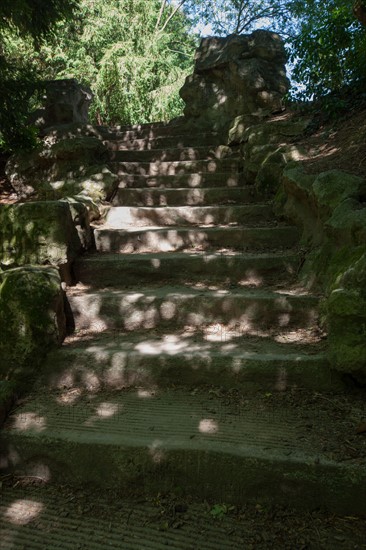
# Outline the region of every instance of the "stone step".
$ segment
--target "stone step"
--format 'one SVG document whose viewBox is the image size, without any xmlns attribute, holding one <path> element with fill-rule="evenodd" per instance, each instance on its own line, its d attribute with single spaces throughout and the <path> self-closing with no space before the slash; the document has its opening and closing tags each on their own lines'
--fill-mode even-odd
<svg viewBox="0 0 366 550">
<path fill-rule="evenodd" d="M 153 188 L 128 188 L 120 186 L 111 203 L 115 206 L 180 206 L 187 205 L 191 206 L 204 205 L 202 206 L 211 205 L 236 204 L 259 202 L 260 198 L 258 194 L 252 186 L 240 187 L 217 187 L 204 189 L 200 188 L 175 188 L 171 189 Z"/>
<path fill-rule="evenodd" d="M 259 222 L 272 221 L 274 218 L 272 204 L 254 204 L 227 206 L 197 206 L 163 207 L 112 207 L 109 209 L 105 219 L 106 224 L 114 228 L 125 228 L 128 226 L 179 226 L 244 224 L 248 225 L 258 224 Z"/>
<path fill-rule="evenodd" d="M 198 226 L 194 228 L 180 227 L 169 228 L 159 227 L 146 227 L 138 228 L 132 227 L 124 229 L 107 229 L 102 226 L 94 229 L 95 246 L 98 252 L 109 253 L 129 253 L 178 252 L 198 250 L 206 251 L 211 250 L 233 250 L 250 251 L 256 250 L 260 251 L 272 249 L 284 249 L 292 247 L 298 242 L 300 234 L 297 228 L 288 226 L 256 227 L 229 226 L 217 227 L 202 227 Z"/>
<path fill-rule="evenodd" d="M 74 263 L 74 272 L 75 280 L 84 284 L 99 288 L 111 286 L 120 287 L 139 285 L 145 282 L 162 284 L 169 281 L 186 284 L 193 282 L 223 286 L 233 284 L 256 287 L 274 283 L 281 284 L 293 279 L 300 265 L 301 259 L 298 253 L 290 251 L 285 253 L 204 253 L 107 254 L 96 254 L 78 258 Z"/>
<path fill-rule="evenodd" d="M 180 488 L 181 493 L 217 503 L 241 504 L 245 502 L 275 504 L 285 504 L 304 509 L 325 508 L 336 513 L 366 514 L 366 471 L 364 458 L 344 460 L 344 453 L 339 452 L 340 440 L 350 437 L 343 415 L 335 414 L 334 408 L 325 406 L 321 400 L 314 402 L 314 395 L 295 393 L 295 398 L 288 398 L 287 394 L 263 397 L 263 393 L 253 396 L 233 392 L 226 394 L 211 388 L 201 392 L 176 389 L 157 391 L 148 386 L 131 391 L 95 395 L 89 393 L 40 391 L 16 408 L 2 431 L 0 458 L 3 473 L 38 478 L 45 481 L 95 489 L 119 489 L 121 493 L 133 489 L 155 497 Z M 352 437 L 352 445 L 362 452 L 361 438 Z M 355 404 L 349 399 L 348 406 L 355 410 Z"/>
<path fill-rule="evenodd" d="M 155 124 L 141 124 L 143 125 L 104 127 L 97 127 L 98 134 L 105 140 L 118 140 L 122 141 L 140 139 L 153 139 L 167 137 L 176 139 L 180 139 L 184 136 L 191 137 L 204 134 L 207 136 L 212 136 L 213 139 L 217 139 L 218 135 L 216 132 L 193 132 L 181 125 Z"/>
<path fill-rule="evenodd" d="M 229 158 L 221 160 L 217 159 L 182 161 L 166 161 L 144 162 L 109 162 L 112 172 L 120 176 L 126 174 L 133 175 L 154 176 L 198 173 L 212 173 L 216 172 L 233 173 L 241 172 L 242 162 L 240 159 Z"/>
<path fill-rule="evenodd" d="M 243 185 L 243 173 L 183 173 L 173 175 L 161 175 L 157 176 L 139 175 L 119 174 L 119 188 L 127 187 L 130 188 L 179 188 L 200 188 L 223 187 L 237 187 Z"/>
<path fill-rule="evenodd" d="M 217 385 L 226 390 L 234 388 L 248 396 L 259 392 L 281 392 L 298 388 L 308 388 L 321 391 L 343 387 L 338 375 L 331 371 L 322 345 L 311 331 L 286 332 L 279 329 L 276 335 L 266 337 L 265 332 L 257 333 L 253 329 L 252 334 L 218 324 L 206 325 L 161 335 L 150 328 L 131 331 L 116 330 L 108 333 L 94 334 L 94 339 L 90 340 L 91 332 L 81 330 L 72 343 L 66 343 L 59 349 L 50 353 L 42 369 L 44 383 L 51 389 L 61 390 L 66 389 L 93 392 L 119 390 L 126 388 L 146 387 L 163 389 L 171 387 L 190 388 L 204 387 L 208 384 Z"/>
<path fill-rule="evenodd" d="M 97 332 L 104 330 L 116 330 L 133 331 L 144 329 L 174 330 L 189 327 L 202 330 L 205 325 L 223 325 L 226 332 L 239 331 L 240 334 L 261 335 L 278 331 L 285 332 L 310 328 L 316 328 L 318 319 L 318 298 L 304 293 L 299 295 L 273 291 L 240 289 L 230 291 L 224 290 L 218 291 L 190 289 L 183 287 L 162 287 L 157 289 L 139 289 L 135 291 L 124 290 L 75 291 L 68 293 L 68 300 L 76 329 Z"/>
<path fill-rule="evenodd" d="M 220 147 L 214 147 L 206 146 L 178 148 L 177 147 L 151 150 L 115 150 L 109 144 L 109 149 L 111 150 L 110 159 L 117 162 L 167 162 L 205 160 L 219 160 L 223 158 L 222 155 L 226 153 L 227 156 L 227 152 L 225 149 L 224 153 Z"/>
<path fill-rule="evenodd" d="M 122 495 L 117 491 L 99 489 L 96 496 L 95 489 L 84 487 L 82 491 L 63 484 L 59 485 L 43 485 L 17 480 L 18 482 L 2 486 L 0 508 L 0 537 L 2 550 L 75 550 L 79 549 L 98 550 L 152 550 L 191 550 L 197 548 L 208 550 L 236 550 L 247 542 L 258 539 L 266 526 L 266 540 L 276 540 L 280 533 L 289 543 L 289 536 L 286 525 L 279 531 L 278 516 L 286 517 L 287 525 L 290 521 L 294 526 L 299 522 L 303 525 L 303 513 L 294 511 L 289 520 L 289 513 L 279 509 L 275 520 L 270 521 L 269 514 L 260 514 L 260 524 L 258 520 L 258 511 L 253 504 L 250 511 L 250 530 L 247 524 L 238 521 L 239 511 L 223 513 L 219 520 L 214 515 L 214 504 L 170 495 L 162 495 L 154 499 L 129 492 Z M 317 535 L 314 529 L 314 520 L 320 529 L 328 523 L 333 526 L 327 536 L 329 542 L 349 531 L 352 522 L 353 535 L 345 538 L 349 548 L 356 548 L 360 535 L 354 521 L 341 518 L 336 524 L 334 518 L 324 517 L 319 514 L 315 519 L 313 514 L 308 518 L 306 542 L 315 542 Z M 295 548 L 297 536 L 295 529 L 291 529 L 293 546 Z"/>
<path fill-rule="evenodd" d="M 201 134 L 186 134 L 174 136 L 170 135 L 159 137 L 155 137 L 135 138 L 129 134 L 127 135 L 127 139 L 121 139 L 115 136 L 111 136 L 107 141 L 104 141 L 105 145 L 112 151 L 146 151 L 155 149 L 174 148 L 182 149 L 188 147 L 201 147 L 205 146 L 210 147 L 221 145 L 223 140 L 222 136 L 212 133 L 203 133 Z"/>
</svg>

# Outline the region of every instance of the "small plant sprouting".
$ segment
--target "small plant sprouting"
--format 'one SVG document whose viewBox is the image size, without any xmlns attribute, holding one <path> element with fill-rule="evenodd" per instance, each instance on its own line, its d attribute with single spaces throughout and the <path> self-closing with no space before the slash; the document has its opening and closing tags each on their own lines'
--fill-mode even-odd
<svg viewBox="0 0 366 550">
<path fill-rule="evenodd" d="M 210 513 L 210 515 L 215 518 L 220 519 L 221 519 L 226 515 L 235 510 L 235 506 L 231 506 L 226 504 L 216 504 L 211 508 Z"/>
</svg>

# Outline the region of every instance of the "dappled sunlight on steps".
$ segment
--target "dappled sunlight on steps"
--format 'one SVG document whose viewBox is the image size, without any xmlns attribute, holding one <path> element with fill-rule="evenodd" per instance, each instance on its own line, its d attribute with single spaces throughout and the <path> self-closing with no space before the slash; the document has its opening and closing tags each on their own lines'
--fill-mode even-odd
<svg viewBox="0 0 366 550">
<path fill-rule="evenodd" d="M 296 282 L 303 258 L 298 246 L 299 232 L 274 216 L 271 204 L 245 182 L 242 160 L 222 145 L 217 134 L 192 135 L 177 124 L 154 124 L 142 126 L 98 129 L 100 139 L 107 140 L 111 168 L 118 174 L 119 184 L 105 219 L 94 224 L 96 250 L 74 262 L 75 287 L 66 289 L 70 334 L 60 349 L 50 353 L 31 395 L 14 410 L 3 432 L 0 465 L 8 475 L 34 476 L 50 484 L 69 482 L 74 487 L 110 488 L 150 495 L 181 488 L 184 493 L 216 502 L 288 504 L 300 508 L 327 507 L 335 512 L 366 512 L 365 444 L 353 434 L 349 411 L 356 417 L 366 413 L 364 404 L 352 398 L 342 402 L 343 381 L 330 370 L 326 354 L 326 338 L 319 326 L 320 297 L 310 293 Z M 349 459 L 346 451 L 338 452 L 339 441 L 347 436 L 354 453 Z M 9 522 L 23 511 L 10 503 L 3 516 Z M 29 510 L 42 517 L 44 510 L 35 503 Z M 218 538 L 212 548 L 227 548 Z"/>
</svg>

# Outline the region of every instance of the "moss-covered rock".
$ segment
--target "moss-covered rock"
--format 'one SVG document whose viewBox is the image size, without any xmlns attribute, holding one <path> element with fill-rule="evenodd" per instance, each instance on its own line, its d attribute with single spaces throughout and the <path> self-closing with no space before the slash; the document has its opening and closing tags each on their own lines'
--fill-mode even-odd
<svg viewBox="0 0 366 550">
<path fill-rule="evenodd" d="M 21 198 L 33 196 L 39 199 L 55 199 L 84 192 L 86 195 L 89 188 L 93 194 L 91 198 L 106 199 L 113 189 L 117 178 L 113 175 L 105 164 L 108 159 L 108 150 L 101 140 L 96 137 L 84 136 L 62 139 L 58 141 L 48 140 L 46 135 L 43 145 L 33 151 L 21 151 L 12 156 L 6 165 L 6 172 L 13 187 Z"/>
<path fill-rule="evenodd" d="M 357 245 L 366 242 L 366 207 L 361 203 L 354 199 L 347 199 L 339 203 L 332 213 L 332 215 L 325 222 L 326 231 L 329 236 L 340 243 L 344 244 Z"/>
<path fill-rule="evenodd" d="M 331 170 L 318 175 L 313 184 L 312 189 L 316 202 L 320 208 L 324 209 L 326 213 L 330 213 L 344 200 L 349 198 L 358 199 L 361 194 L 366 190 L 366 183 L 363 178 L 338 170 Z"/>
<path fill-rule="evenodd" d="M 73 260 L 78 256 L 82 249 L 82 245 L 72 217 L 69 204 L 63 201 L 40 201 L 0 206 L 0 263 L 5 268 L 16 267 L 28 264 L 36 264 L 41 265 L 48 264 L 60 267 L 66 281 L 69 277 L 69 268 Z"/>
<path fill-rule="evenodd" d="M 328 171 L 317 176 L 305 174 L 299 165 L 285 168 L 280 189 L 275 198 L 275 210 L 303 229 L 302 240 L 307 246 L 309 250 L 300 274 L 303 283 L 310 287 L 318 287 L 324 291 L 326 319 L 328 330 L 328 355 L 331 366 L 340 372 L 351 375 L 361 383 L 366 383 L 366 209 L 364 200 L 365 192 L 365 182 L 362 178 L 336 170 Z"/>
<path fill-rule="evenodd" d="M 59 274 L 56 268 L 35 266 L 27 266 L 0 273 L 0 380 L 9 382 L 12 388 L 22 383 L 23 377 L 32 374 L 39 365 L 48 350 L 61 342 L 65 335 L 64 298 Z M 4 393 L 9 397 L 9 384 L 6 384 L 7 391 Z"/>
<path fill-rule="evenodd" d="M 288 164 L 299 160 L 303 153 L 301 149 L 294 145 L 287 145 L 278 148 L 273 151 L 268 153 L 256 169 L 256 175 L 254 183 L 257 190 L 263 195 L 267 197 L 272 197 L 276 194 L 281 185 L 282 177 L 284 169 Z"/>
</svg>

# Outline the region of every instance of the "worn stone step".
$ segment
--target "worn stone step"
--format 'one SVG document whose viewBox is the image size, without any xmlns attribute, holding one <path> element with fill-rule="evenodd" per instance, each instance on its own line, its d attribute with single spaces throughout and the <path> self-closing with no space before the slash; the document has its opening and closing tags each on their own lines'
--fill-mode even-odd
<svg viewBox="0 0 366 550">
<path fill-rule="evenodd" d="M 136 162 L 115 162 L 111 161 L 109 164 L 113 172 L 120 176 L 124 174 L 152 176 L 167 175 L 175 175 L 183 173 L 213 173 L 215 172 L 234 173 L 242 171 L 242 160 L 230 158 L 228 159 L 211 159 L 207 160 L 175 161 Z"/>
<path fill-rule="evenodd" d="M 190 251 L 195 250 L 205 251 L 210 250 L 233 250 L 250 251 L 256 250 L 260 251 L 272 249 L 284 249 L 292 247 L 299 241 L 299 230 L 294 227 L 281 225 L 268 227 L 245 227 L 241 226 L 203 227 L 198 226 L 194 228 L 180 227 L 169 228 L 159 227 L 145 227 L 139 228 L 131 227 L 123 229 L 111 229 L 100 227 L 94 228 L 94 236 L 97 251 L 105 253 L 130 253 L 137 252 L 141 253 Z"/>
<path fill-rule="evenodd" d="M 284 332 L 296 329 L 316 328 L 318 318 L 318 297 L 303 293 L 298 295 L 272 291 L 243 289 L 228 291 L 223 290 L 219 291 L 188 289 L 184 287 L 164 287 L 156 289 L 140 289 L 136 291 L 108 290 L 71 292 L 68 297 L 76 329 L 84 329 L 97 332 L 101 330 L 121 330 L 132 331 L 142 329 L 174 330 L 189 326 L 193 329 L 203 329 L 203 325 L 224 325 L 226 331 L 236 330 L 243 334 L 265 334 L 280 330 Z"/>
<path fill-rule="evenodd" d="M 270 221 L 274 219 L 272 204 L 263 203 L 265 204 L 252 204 L 228 206 L 188 206 L 166 207 L 111 207 L 108 212 L 105 219 L 106 224 L 115 228 L 124 228 L 128 226 L 166 226 L 201 225 L 256 224 L 260 222 Z"/>
<path fill-rule="evenodd" d="M 168 162 L 186 161 L 205 160 L 214 159 L 212 160 L 222 159 L 225 153 L 227 157 L 227 149 L 223 151 L 220 147 L 204 146 L 194 147 L 179 148 L 175 147 L 161 149 L 147 150 L 115 150 L 110 147 L 110 160 L 118 162 Z"/>
<path fill-rule="evenodd" d="M 298 269 L 301 259 L 297 252 L 290 251 L 285 253 L 193 253 L 118 254 L 96 254 L 78 258 L 74 264 L 74 274 L 76 281 L 96 287 L 139 285 L 143 282 L 158 282 L 162 284 L 169 281 L 188 283 L 195 282 L 220 285 L 237 284 L 243 286 L 252 286 L 257 287 L 275 282 L 279 284 L 293 279 Z"/>
<path fill-rule="evenodd" d="M 211 501 L 238 504 L 246 502 L 289 505 L 312 510 L 321 507 L 337 513 L 366 514 L 366 476 L 365 459 L 346 461 L 339 453 L 339 439 L 348 437 L 344 416 L 334 414 L 334 409 L 310 405 L 309 395 L 296 394 L 295 403 L 284 396 L 271 399 L 260 394 L 253 397 L 234 393 L 225 398 L 225 393 L 174 389 L 155 392 L 149 385 L 132 391 L 98 394 L 40 391 L 18 406 L 11 416 L 2 433 L 0 462 L 4 473 L 36 477 L 52 483 L 70 484 L 75 487 L 104 488 L 143 491 L 144 495 L 159 495 L 179 489 L 182 493 Z M 362 442 L 353 438 L 352 446 L 362 449 Z M 355 404 L 349 399 L 349 406 L 355 410 Z"/>
<path fill-rule="evenodd" d="M 222 144 L 223 139 L 220 135 L 213 133 L 204 133 L 200 134 L 194 134 L 170 135 L 159 137 L 133 138 L 130 133 L 126 139 L 113 138 L 114 136 L 104 142 L 108 149 L 115 151 L 146 151 L 155 149 L 174 148 L 182 149 L 188 147 L 201 147 L 206 146 L 210 147 Z"/>
<path fill-rule="evenodd" d="M 291 332 L 279 328 L 276 334 L 267 337 L 264 331 L 249 331 L 245 328 L 206 323 L 200 327 L 190 327 L 180 331 L 163 333 L 149 328 L 146 321 L 146 327 L 134 330 L 117 330 L 107 333 L 93 333 L 94 339 L 90 340 L 91 332 L 79 330 L 74 342 L 66 343 L 59 349 L 50 353 L 42 369 L 44 383 L 51 389 L 64 389 L 97 392 L 104 390 L 119 390 L 123 388 L 149 387 L 162 389 L 167 387 L 196 388 L 212 384 L 228 390 L 234 387 L 248 396 L 256 392 L 279 392 L 301 388 L 311 388 L 317 390 L 343 387 L 339 376 L 331 371 L 321 342 L 316 340 L 315 333 L 300 330 Z"/>
<path fill-rule="evenodd" d="M 2 487 L 0 507 L 0 530 L 1 550 L 67 550 L 85 549 L 92 550 L 190 550 L 197 548 L 208 550 L 237 550 L 247 540 L 255 540 L 262 529 L 257 520 L 254 528 L 249 531 L 246 524 L 240 525 L 238 519 L 231 513 L 223 514 L 219 522 L 210 512 L 214 505 L 208 508 L 208 503 L 166 495 L 153 499 L 136 494 L 109 490 L 95 492 L 95 488 L 84 487 L 82 491 L 69 486 L 28 483 L 23 479 Z M 339 537 L 341 527 L 350 530 L 346 520 L 332 523 L 332 531 L 329 535 L 330 542 L 336 533 Z M 271 532 L 271 539 L 277 537 L 278 527 L 277 519 L 269 526 L 261 514 L 261 520 Z M 292 519 L 294 525 L 300 521 L 303 525 L 303 513 L 294 511 Z M 253 505 L 251 515 L 254 519 L 259 514 Z M 309 523 L 310 531 L 314 531 L 314 516 Z M 351 541 L 356 545 L 359 535 L 357 531 Z M 317 527 L 322 519 L 326 525 L 328 518 L 324 519 L 318 516 Z M 296 531 L 292 531 L 294 543 L 296 539 Z"/>
<path fill-rule="evenodd" d="M 243 186 L 243 173 L 218 173 L 183 173 L 172 175 L 160 175 L 156 176 L 142 175 L 119 174 L 119 188 L 127 187 L 130 188 L 175 188 L 200 188 L 223 187 L 232 187 Z"/>
<path fill-rule="evenodd" d="M 179 124 L 164 124 L 155 123 L 151 124 L 144 124 L 129 126 L 123 126 L 105 127 L 101 126 L 97 127 L 98 132 L 101 137 L 106 140 L 120 140 L 122 141 L 138 139 L 154 139 L 164 137 L 173 137 L 178 139 L 182 136 L 192 137 L 196 133 Z M 218 135 L 216 132 L 205 132 L 214 137 Z M 198 131 L 197 134 L 201 134 Z"/>
<path fill-rule="evenodd" d="M 115 196 L 112 201 L 113 206 L 181 206 L 187 205 L 192 206 L 203 205 L 203 206 L 212 205 L 237 204 L 260 202 L 260 198 L 258 194 L 252 186 L 244 187 L 217 187 L 205 189 L 199 188 L 175 188 L 171 189 L 151 188 L 133 188 L 119 187 Z"/>
</svg>

